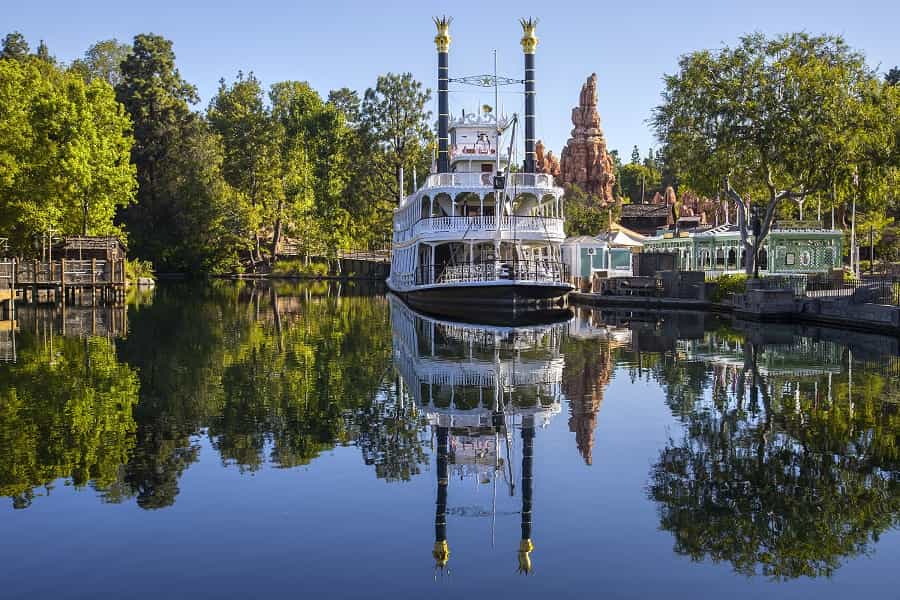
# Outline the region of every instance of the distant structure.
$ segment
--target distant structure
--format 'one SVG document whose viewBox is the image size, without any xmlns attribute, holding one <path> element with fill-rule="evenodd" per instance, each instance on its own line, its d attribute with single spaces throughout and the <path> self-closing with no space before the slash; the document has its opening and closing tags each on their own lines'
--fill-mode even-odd
<svg viewBox="0 0 900 600">
<path fill-rule="evenodd" d="M 558 159 L 554 156 L 552 151 L 547 151 L 542 141 L 538 139 L 535 148 L 536 172 L 548 174 L 556 178 L 560 176 L 560 164 Z"/>
<path fill-rule="evenodd" d="M 646 204 L 626 204 L 621 207 L 620 223 L 625 227 L 646 236 L 655 235 L 658 230 L 674 224 L 672 207 L 662 203 L 648 203 Z"/>
<path fill-rule="evenodd" d="M 595 196 L 599 205 L 604 207 L 614 204 L 613 186 L 615 182 L 614 163 L 607 149 L 605 137 L 600 126 L 600 120 L 597 108 L 598 95 L 597 90 L 597 76 L 594 72 L 582 86 L 578 106 L 573 108 L 572 115 L 573 129 L 570 138 L 562 151 L 560 163 L 560 179 L 565 184 L 576 185 L 584 191 Z"/>
</svg>

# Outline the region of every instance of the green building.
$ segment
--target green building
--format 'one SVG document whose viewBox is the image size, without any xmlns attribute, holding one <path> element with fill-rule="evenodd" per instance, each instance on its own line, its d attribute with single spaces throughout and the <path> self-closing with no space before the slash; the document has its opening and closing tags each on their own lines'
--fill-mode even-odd
<svg viewBox="0 0 900 600">
<path fill-rule="evenodd" d="M 842 249 L 843 235 L 841 231 L 822 228 L 818 222 L 800 221 L 781 221 L 773 225 L 760 251 L 759 271 L 769 274 L 821 273 L 842 267 Z M 705 271 L 710 277 L 725 273 L 738 273 L 744 271 L 740 232 L 736 225 L 728 224 L 710 228 L 699 228 L 676 232 L 660 230 L 656 236 L 646 238 L 642 251 L 675 253 L 679 270 Z"/>
</svg>

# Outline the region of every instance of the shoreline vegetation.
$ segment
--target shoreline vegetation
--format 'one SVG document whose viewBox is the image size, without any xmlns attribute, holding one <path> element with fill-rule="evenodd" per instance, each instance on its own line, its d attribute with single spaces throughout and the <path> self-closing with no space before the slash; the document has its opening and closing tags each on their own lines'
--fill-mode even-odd
<svg viewBox="0 0 900 600">
<path fill-rule="evenodd" d="M 435 141 L 431 126 L 431 91 L 409 73 L 380 75 L 364 93 L 341 87 L 323 96 L 304 80 L 263 83 L 250 71 L 221 79 L 217 93 L 202 107 L 195 87 L 179 74 L 172 41 L 155 34 L 138 34 L 130 44 L 103 39 L 70 63 L 54 57 L 43 41 L 33 53 L 21 33 L 6 34 L 0 58 L 0 236 L 7 239 L 9 256 L 34 257 L 43 235 L 117 235 L 127 244 L 132 274 L 239 275 L 296 278 L 348 277 L 336 265 L 343 252 L 381 250 L 390 243 L 392 211 L 402 195 L 412 192 L 413 172 L 421 179 L 430 171 Z M 900 69 L 880 74 L 839 37 L 798 33 L 767 37 L 757 33 L 740 37 L 735 45 L 682 55 L 677 73 L 664 75 L 661 100 L 650 121 L 660 145 L 644 158 L 636 146 L 627 165 L 614 149 L 616 203 L 610 209 L 574 186 L 567 190 L 567 235 L 596 234 L 625 203 L 640 202 L 670 187 L 709 203 L 728 198 L 745 209 L 738 225 L 747 232 L 759 218 L 761 235 L 743 241 L 752 257 L 774 219 L 814 213 L 822 221 L 829 213 L 846 232 L 854 222 L 858 241 L 870 242 L 882 263 L 900 260 L 900 197 Z M 397 186 L 401 171 L 406 174 L 403 191 Z"/>
</svg>

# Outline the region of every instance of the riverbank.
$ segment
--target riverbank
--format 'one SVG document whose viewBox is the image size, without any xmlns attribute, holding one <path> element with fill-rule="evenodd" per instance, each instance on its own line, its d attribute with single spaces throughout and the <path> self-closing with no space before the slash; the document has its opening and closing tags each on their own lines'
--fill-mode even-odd
<svg viewBox="0 0 900 600">
<path fill-rule="evenodd" d="M 666 297 L 612 296 L 581 292 L 574 292 L 569 295 L 569 302 L 575 305 L 614 308 L 636 308 L 644 310 L 676 310 L 707 311 L 730 314 L 741 320 L 769 322 L 804 323 L 900 336 L 900 307 L 866 303 L 854 304 L 846 299 L 821 299 L 811 298 L 795 299 L 788 290 L 751 290 L 744 294 L 735 294 L 731 300 L 723 302 Z"/>
</svg>

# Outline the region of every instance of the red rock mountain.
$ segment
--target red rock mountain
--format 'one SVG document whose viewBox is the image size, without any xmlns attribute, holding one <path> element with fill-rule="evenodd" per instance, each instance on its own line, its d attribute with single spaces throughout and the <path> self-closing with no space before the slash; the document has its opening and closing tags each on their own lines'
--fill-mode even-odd
<svg viewBox="0 0 900 600">
<path fill-rule="evenodd" d="M 560 164 L 560 179 L 563 184 L 575 184 L 584 191 L 595 196 L 599 205 L 604 206 L 610 205 L 614 203 L 613 188 L 615 182 L 614 163 L 608 151 L 605 138 L 600 125 L 600 118 L 597 109 L 597 76 L 594 72 L 582 87 L 578 106 L 573 108 L 572 115 L 573 129 L 570 138 L 562 152 Z"/>
</svg>

